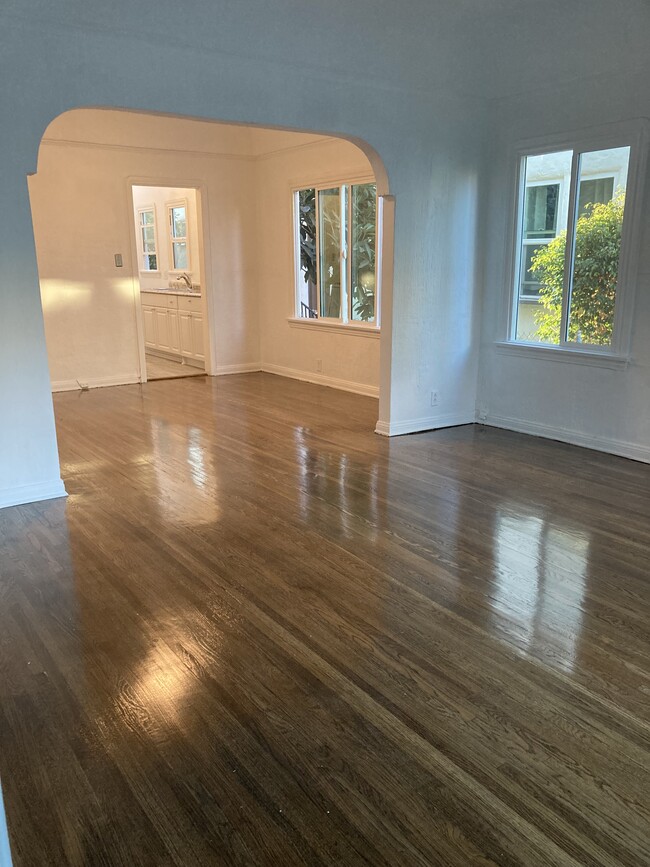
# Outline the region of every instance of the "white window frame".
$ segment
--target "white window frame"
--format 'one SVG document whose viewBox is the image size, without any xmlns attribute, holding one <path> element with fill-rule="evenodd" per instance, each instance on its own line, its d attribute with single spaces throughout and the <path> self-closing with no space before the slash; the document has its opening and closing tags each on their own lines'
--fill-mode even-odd
<svg viewBox="0 0 650 867">
<path fill-rule="evenodd" d="M 531 357 L 554 357 L 558 360 L 601 363 L 614 367 L 628 364 L 630 351 L 642 226 L 642 206 L 650 129 L 648 121 L 640 119 L 632 122 L 573 134 L 566 134 L 521 142 L 513 150 L 513 160 L 516 168 L 510 210 L 510 230 L 507 257 L 510 264 L 507 284 L 504 288 L 505 321 L 508 325 L 505 339 L 496 342 L 500 349 Z M 610 346 L 575 343 L 564 339 L 568 314 L 570 280 L 573 274 L 573 243 L 566 246 L 565 278 L 560 343 L 556 345 L 517 340 L 516 332 L 522 245 L 521 232 L 521 217 L 525 193 L 525 157 L 569 150 L 573 150 L 567 226 L 575 225 L 578 175 L 581 155 L 588 152 L 629 146 L 630 152 L 626 192 L 625 214 L 621 246 L 612 338 Z M 611 177 L 612 173 L 604 172 L 603 176 Z"/>
<path fill-rule="evenodd" d="M 137 208 L 137 228 L 139 263 L 139 273 L 148 275 L 161 273 L 160 262 L 160 253 L 158 241 L 156 208 L 154 204 L 142 206 Z M 144 263 L 145 256 L 152 255 L 150 251 L 145 253 L 143 230 L 145 226 L 141 221 L 141 214 L 150 212 L 154 215 L 152 224 L 154 233 L 154 253 L 157 267 L 154 269 L 146 269 L 142 267 Z"/>
<path fill-rule="evenodd" d="M 351 281 L 351 257 L 349 253 L 349 238 L 341 247 L 341 315 L 337 317 L 321 317 L 320 266 L 320 223 L 318 205 L 319 191 L 339 188 L 340 192 L 341 218 L 345 207 L 348 219 L 348 237 L 351 231 L 351 219 L 352 199 L 350 188 L 357 185 L 376 184 L 376 180 L 371 174 L 317 181 L 310 180 L 291 186 L 292 205 L 294 294 L 292 314 L 289 318 L 289 324 L 327 330 L 368 332 L 378 334 L 380 330 L 380 284 L 379 275 L 381 264 L 381 231 L 379 198 L 376 194 L 375 306 L 375 315 L 372 321 L 360 321 L 352 319 L 352 298 L 349 289 Z M 314 189 L 316 201 L 317 297 L 317 306 L 318 318 L 313 319 L 299 316 L 300 295 L 299 290 L 300 282 L 303 278 L 300 263 L 300 239 L 298 205 L 299 192 L 306 189 Z"/>
<path fill-rule="evenodd" d="M 169 274 L 179 274 L 186 273 L 192 275 L 191 267 L 192 263 L 190 249 L 190 236 L 189 223 L 190 213 L 187 199 L 180 199 L 166 202 L 168 234 L 169 236 L 169 257 L 170 263 Z M 186 236 L 173 236 L 173 222 L 172 209 L 184 206 L 186 214 Z M 176 268 L 174 260 L 174 243 L 181 243 L 185 241 L 187 254 L 187 268 Z"/>
</svg>

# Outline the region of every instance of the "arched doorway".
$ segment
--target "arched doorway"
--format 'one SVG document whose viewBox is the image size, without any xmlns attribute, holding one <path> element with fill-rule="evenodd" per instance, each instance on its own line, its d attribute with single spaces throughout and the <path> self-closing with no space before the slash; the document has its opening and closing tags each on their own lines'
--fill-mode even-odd
<svg viewBox="0 0 650 867">
<path fill-rule="evenodd" d="M 212 375 L 262 370 L 378 397 L 387 388 L 389 377 L 381 374 L 379 325 L 389 328 L 392 267 L 392 209 L 383 164 L 373 149 L 356 140 L 313 133 L 104 109 L 75 109 L 56 118 L 48 127 L 41 143 L 37 173 L 29 181 L 53 391 L 146 381 L 145 326 L 140 290 L 151 275 L 143 273 L 144 250 L 139 242 L 138 205 L 132 197 L 135 186 L 193 187 L 198 193 L 201 243 L 200 267 L 205 323 L 205 370 Z M 300 273 L 299 250 L 290 250 L 298 228 L 287 221 L 298 190 L 310 188 L 346 204 L 352 220 L 354 194 L 370 185 L 376 194 L 375 315 L 371 322 L 355 321 L 351 298 L 347 320 L 343 303 L 335 315 L 303 316 L 292 283 Z M 165 285 L 178 277 L 178 269 L 160 266 L 161 253 L 152 248 L 147 261 Z M 167 231 L 165 208 L 159 205 L 157 218 L 150 210 L 145 219 L 158 220 L 156 248 Z M 347 227 L 341 237 L 341 256 L 347 256 Z M 184 313 L 165 310 L 159 318 L 183 317 Z M 160 303 L 171 305 L 168 295 Z"/>
</svg>

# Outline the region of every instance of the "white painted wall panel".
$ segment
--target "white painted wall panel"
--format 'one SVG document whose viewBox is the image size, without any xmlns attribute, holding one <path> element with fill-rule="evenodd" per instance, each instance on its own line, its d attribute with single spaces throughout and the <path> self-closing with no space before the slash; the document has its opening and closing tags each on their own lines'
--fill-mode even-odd
<svg viewBox="0 0 650 867">
<path fill-rule="evenodd" d="M 489 164 L 491 213 L 497 216 L 485 223 L 484 315 L 478 408 L 487 412 L 488 422 L 650 461 L 650 207 L 650 179 L 645 179 L 645 186 L 639 267 L 636 279 L 634 325 L 629 367 L 614 370 L 592 365 L 580 365 L 555 360 L 527 359 L 498 351 L 494 344 L 506 336 L 505 313 L 502 297 L 509 275 L 505 254 L 507 235 L 512 229 L 508 202 L 515 167 L 509 158 L 514 142 L 543 135 L 583 130 L 603 124 L 622 122 L 650 116 L 650 64 L 645 72 L 629 77 L 611 74 L 596 82 L 582 81 L 563 88 L 495 102 L 494 152 Z"/>
<path fill-rule="evenodd" d="M 112 148 L 45 142 L 40 149 L 38 173 L 29 180 L 52 383 L 96 380 L 137 381 L 139 365 L 135 304 L 139 301 L 138 264 L 133 256 L 132 215 L 127 178 L 182 179 L 205 186 L 207 215 L 210 228 L 209 257 L 212 269 L 204 281 L 197 267 L 199 282 L 213 294 L 215 314 L 213 328 L 218 365 L 243 364 L 260 360 L 257 306 L 252 295 L 254 291 L 254 200 L 250 160 L 127 147 Z M 166 230 L 166 214 L 158 207 L 160 249 Z M 137 135 L 139 116 L 131 114 L 125 116 Z M 113 257 L 117 251 L 123 255 L 124 268 L 116 268 Z M 157 279 L 166 285 L 168 273 Z M 197 234 L 198 224 L 190 226 Z"/>
<path fill-rule="evenodd" d="M 379 393 L 379 340 L 350 331 L 346 333 L 324 332 L 317 327 L 292 327 L 287 320 L 295 315 L 295 290 L 292 188 L 324 182 L 375 176 L 368 160 L 358 147 L 342 140 L 330 139 L 325 142 L 278 152 L 256 162 L 258 185 L 258 272 L 257 282 L 260 310 L 261 362 L 268 369 L 308 377 L 323 382 L 328 380 L 370 393 Z M 319 359 L 322 363 L 322 377 L 316 377 Z"/>
</svg>

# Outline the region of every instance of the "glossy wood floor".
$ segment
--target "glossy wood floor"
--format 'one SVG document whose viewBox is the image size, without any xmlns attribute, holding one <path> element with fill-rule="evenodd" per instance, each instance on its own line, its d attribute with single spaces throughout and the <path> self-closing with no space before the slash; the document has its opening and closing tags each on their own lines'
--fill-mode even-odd
<svg viewBox="0 0 650 867">
<path fill-rule="evenodd" d="M 650 863 L 648 733 L 648 626 L 650 622 L 650 466 L 503 431 L 470 426 L 390 440 L 374 436 L 375 401 L 263 374 L 168 381 L 54 396 L 67 499 L 0 511 L 0 767 L 15 865 L 273 865 L 382 865 L 526 865 L 644 865 Z"/>
</svg>

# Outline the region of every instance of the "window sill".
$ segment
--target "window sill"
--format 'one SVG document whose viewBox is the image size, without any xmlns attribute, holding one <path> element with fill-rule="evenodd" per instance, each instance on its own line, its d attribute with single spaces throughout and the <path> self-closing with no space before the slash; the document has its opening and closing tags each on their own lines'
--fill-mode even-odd
<svg viewBox="0 0 650 867">
<path fill-rule="evenodd" d="M 630 357 L 589 350 L 581 350 L 555 346 L 534 344 L 510 341 L 496 342 L 496 349 L 499 354 L 530 358 L 534 359 L 599 367 L 613 369 L 626 369 L 629 363 Z"/>
<path fill-rule="evenodd" d="M 326 321 L 322 319 L 304 319 L 295 317 L 291 317 L 287 320 L 290 327 L 295 328 L 301 328 L 309 330 L 337 332 L 339 333 L 352 334 L 362 337 L 376 338 L 380 337 L 380 327 L 358 324 L 346 324 L 334 321 Z"/>
</svg>

